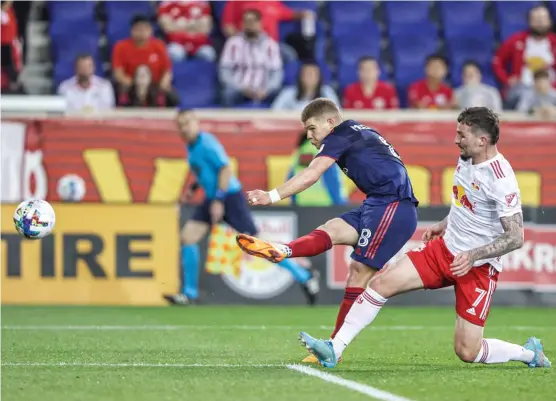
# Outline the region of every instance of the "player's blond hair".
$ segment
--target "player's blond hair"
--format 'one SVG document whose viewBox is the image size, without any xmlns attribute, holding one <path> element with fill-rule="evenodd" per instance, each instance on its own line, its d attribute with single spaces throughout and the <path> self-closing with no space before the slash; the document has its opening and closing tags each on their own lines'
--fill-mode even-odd
<svg viewBox="0 0 556 401">
<path fill-rule="evenodd" d="M 304 124 L 308 119 L 315 117 L 320 117 L 326 115 L 332 115 L 338 117 L 342 116 L 338 107 L 332 100 L 325 98 L 316 98 L 307 105 L 303 110 L 301 114 L 301 119 Z"/>
</svg>

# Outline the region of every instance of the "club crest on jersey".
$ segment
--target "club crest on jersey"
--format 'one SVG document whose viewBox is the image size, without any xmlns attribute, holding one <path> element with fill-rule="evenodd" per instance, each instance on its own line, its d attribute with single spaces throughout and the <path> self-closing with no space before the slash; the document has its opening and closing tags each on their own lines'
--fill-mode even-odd
<svg viewBox="0 0 556 401">
<path fill-rule="evenodd" d="M 513 193 L 505 196 L 506 203 L 508 207 L 514 207 L 517 205 L 518 199 L 517 193 Z"/>
<path fill-rule="evenodd" d="M 458 207 L 463 207 L 469 210 L 473 213 L 474 213 L 474 204 L 472 204 L 467 195 L 465 192 L 464 188 L 460 185 L 454 185 L 453 188 L 453 196 L 454 204 Z"/>
<path fill-rule="evenodd" d="M 474 182 L 471 183 L 472 188 L 476 191 L 480 190 L 480 189 L 479 185 Z"/>
</svg>

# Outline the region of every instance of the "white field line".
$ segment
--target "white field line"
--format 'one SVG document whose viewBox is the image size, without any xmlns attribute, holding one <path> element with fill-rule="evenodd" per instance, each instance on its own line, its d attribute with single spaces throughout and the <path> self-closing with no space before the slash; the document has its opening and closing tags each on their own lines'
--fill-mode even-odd
<svg viewBox="0 0 556 401">
<path fill-rule="evenodd" d="M 408 399 L 376 388 L 371 386 L 354 381 L 345 379 L 320 370 L 305 366 L 295 364 L 293 365 L 287 365 L 288 369 L 293 370 L 306 375 L 315 377 L 324 381 L 330 383 L 361 393 L 377 400 L 386 401 L 412 401 Z"/>
<path fill-rule="evenodd" d="M 44 367 L 96 367 L 133 368 L 137 367 L 158 368 L 250 368 L 273 367 L 285 367 L 285 364 L 177 364 L 155 363 L 98 363 L 94 362 L 90 363 L 84 362 L 67 362 L 51 363 L 29 362 L 3 362 L 2 366 Z"/>
<path fill-rule="evenodd" d="M 307 327 L 300 324 L 299 326 L 287 325 L 5 325 L 1 326 L 2 330 L 37 331 L 161 331 L 184 330 L 244 330 L 248 331 L 267 330 L 330 330 L 334 327 L 324 325 Z M 421 326 L 417 325 L 387 326 L 371 326 L 369 330 L 392 331 L 406 331 L 453 330 L 455 326 Z M 556 331 L 556 327 L 540 326 L 487 326 L 487 329 L 507 329 L 521 331 Z"/>
</svg>

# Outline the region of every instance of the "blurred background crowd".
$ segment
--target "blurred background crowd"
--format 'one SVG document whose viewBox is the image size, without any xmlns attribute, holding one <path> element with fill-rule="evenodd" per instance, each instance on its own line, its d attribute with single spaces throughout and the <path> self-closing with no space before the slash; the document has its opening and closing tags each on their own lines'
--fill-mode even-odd
<svg viewBox="0 0 556 401">
<path fill-rule="evenodd" d="M 347 109 L 449 109 L 483 105 L 498 110 L 511 109 L 549 119 L 556 119 L 556 37 L 553 21 L 556 16 L 556 1 L 505 2 L 469 1 L 444 2 L 422 1 L 390 2 L 366 1 L 351 2 L 325 1 L 101 1 L 32 1 L 2 1 L 2 93 L 59 94 L 67 99 L 68 108 L 75 111 L 104 110 L 116 107 L 269 108 L 280 110 L 298 110 L 315 97 L 328 97 Z"/>
</svg>

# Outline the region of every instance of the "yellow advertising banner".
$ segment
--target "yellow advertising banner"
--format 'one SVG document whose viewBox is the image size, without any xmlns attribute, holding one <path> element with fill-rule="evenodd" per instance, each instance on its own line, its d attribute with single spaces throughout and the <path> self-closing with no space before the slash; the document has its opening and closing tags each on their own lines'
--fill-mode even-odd
<svg viewBox="0 0 556 401">
<path fill-rule="evenodd" d="M 166 293 L 175 293 L 179 285 L 179 212 L 175 205 L 52 204 L 56 214 L 56 224 L 52 234 L 41 240 L 28 240 L 16 233 L 12 219 L 16 205 L 1 205 L 1 226 L 2 304 L 59 304 L 82 305 L 165 305 L 162 295 Z"/>
</svg>

